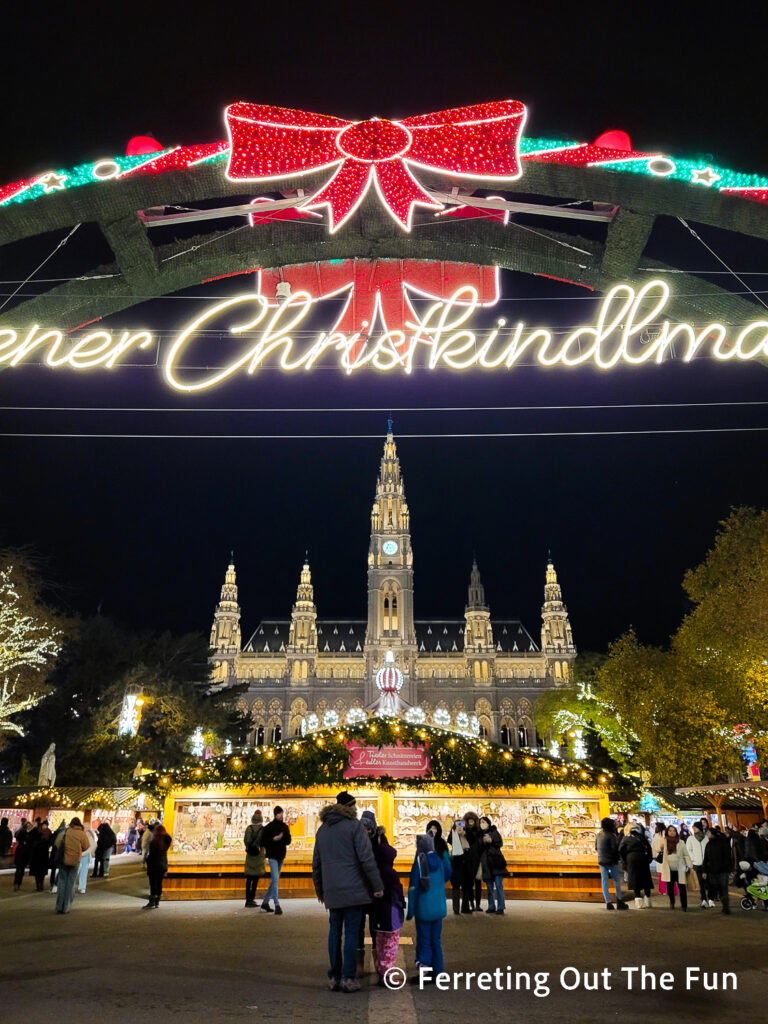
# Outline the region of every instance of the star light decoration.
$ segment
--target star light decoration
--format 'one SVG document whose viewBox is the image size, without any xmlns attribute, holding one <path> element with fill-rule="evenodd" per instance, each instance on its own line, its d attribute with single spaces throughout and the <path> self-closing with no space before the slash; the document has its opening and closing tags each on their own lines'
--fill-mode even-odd
<svg viewBox="0 0 768 1024">
<path fill-rule="evenodd" d="M 693 170 L 691 179 L 693 184 L 701 184 L 711 188 L 717 181 L 721 180 L 721 176 L 715 172 L 711 166 L 707 166 L 703 168 L 697 168 Z"/>
<path fill-rule="evenodd" d="M 55 191 L 63 191 L 65 188 L 65 184 L 68 179 L 66 174 L 61 174 L 54 171 L 44 173 L 34 180 L 33 184 L 42 186 L 44 194 L 49 194 Z"/>
</svg>

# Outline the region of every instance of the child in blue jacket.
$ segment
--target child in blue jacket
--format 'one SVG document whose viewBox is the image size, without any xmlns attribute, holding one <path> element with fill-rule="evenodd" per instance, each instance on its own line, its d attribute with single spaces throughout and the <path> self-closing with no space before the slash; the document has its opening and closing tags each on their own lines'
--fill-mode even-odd
<svg viewBox="0 0 768 1024">
<path fill-rule="evenodd" d="M 417 935 L 416 948 L 416 962 L 421 967 L 432 967 L 431 980 L 443 970 L 443 956 L 441 943 L 442 921 L 447 913 L 445 885 L 452 873 L 450 855 L 446 852 L 439 856 L 435 851 L 434 838 L 430 833 L 417 836 L 417 851 L 411 871 L 409 885 L 407 919 L 415 918 Z"/>
</svg>

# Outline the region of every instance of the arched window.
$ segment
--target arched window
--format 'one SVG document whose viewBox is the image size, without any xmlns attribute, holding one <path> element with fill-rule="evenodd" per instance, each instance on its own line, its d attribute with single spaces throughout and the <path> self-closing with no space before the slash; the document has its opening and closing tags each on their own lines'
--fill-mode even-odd
<svg viewBox="0 0 768 1024">
<path fill-rule="evenodd" d="M 256 731 L 255 745 L 260 746 L 264 745 L 265 735 L 265 730 L 263 725 L 259 725 Z"/>
<path fill-rule="evenodd" d="M 500 733 L 500 740 L 501 744 L 506 746 L 510 745 L 511 738 L 510 729 L 506 724 L 501 726 Z"/>
<path fill-rule="evenodd" d="M 393 632 L 398 632 L 398 615 L 397 596 L 393 594 L 391 608 L 392 606 L 391 624 L 391 628 Z"/>
<path fill-rule="evenodd" d="M 384 611 L 383 628 L 385 632 L 389 632 L 391 628 L 390 605 L 389 596 L 384 596 Z"/>
<path fill-rule="evenodd" d="M 282 729 L 279 724 L 275 724 L 272 728 L 270 732 L 270 743 L 279 743 L 282 738 Z"/>
<path fill-rule="evenodd" d="M 521 724 L 518 728 L 518 747 L 529 747 L 528 735 L 528 731 L 525 725 Z"/>
</svg>

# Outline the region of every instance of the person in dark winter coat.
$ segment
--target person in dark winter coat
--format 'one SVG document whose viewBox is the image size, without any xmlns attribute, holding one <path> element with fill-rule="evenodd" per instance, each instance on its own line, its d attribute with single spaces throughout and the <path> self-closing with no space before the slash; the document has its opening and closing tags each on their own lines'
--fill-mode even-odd
<svg viewBox="0 0 768 1024">
<path fill-rule="evenodd" d="M 488 903 L 487 914 L 503 915 L 505 911 L 505 899 L 503 887 L 503 879 L 509 874 L 504 857 L 501 853 L 503 842 L 501 835 L 488 816 L 482 816 L 480 820 L 480 830 L 481 836 L 479 846 L 480 867 L 483 880 L 486 884 Z M 479 899 L 476 904 L 479 908 Z"/>
<path fill-rule="evenodd" d="M 257 908 L 256 895 L 259 879 L 266 875 L 266 857 L 264 848 L 262 844 L 263 826 L 263 819 L 262 812 L 257 809 L 252 816 L 251 821 L 245 832 L 244 841 L 246 856 L 244 869 L 246 880 L 246 893 L 245 908 Z"/>
<path fill-rule="evenodd" d="M 146 867 L 150 885 L 150 898 L 144 909 L 158 909 L 162 893 L 162 881 L 168 869 L 168 851 L 172 842 L 172 838 L 163 825 L 158 822 L 155 826 L 146 859 Z"/>
<path fill-rule="evenodd" d="M 635 905 L 636 909 L 651 907 L 650 896 L 653 885 L 650 867 L 653 858 L 650 844 L 645 836 L 644 828 L 637 823 L 632 825 L 628 834 L 623 837 L 619 845 L 619 856 L 627 876 L 628 888 L 635 892 Z"/>
<path fill-rule="evenodd" d="M 597 833 L 595 841 L 598 863 L 600 868 L 603 896 L 608 910 L 614 910 L 610 897 L 609 881 L 613 879 L 616 896 L 616 908 L 622 910 L 629 909 L 622 897 L 620 868 L 619 867 L 619 840 L 615 821 L 608 816 L 601 821 L 601 830 Z"/>
<path fill-rule="evenodd" d="M 34 876 L 37 891 L 43 891 L 44 881 L 47 874 L 53 837 L 46 820 L 35 827 L 30 833 L 29 864 L 30 875 Z"/>
<path fill-rule="evenodd" d="M 449 833 L 447 841 L 452 865 L 451 885 L 453 910 L 454 914 L 469 914 L 473 912 L 474 898 L 474 885 L 479 863 L 479 852 L 478 848 L 479 830 L 477 816 L 469 812 L 470 827 L 468 827 L 467 815 L 455 821 Z"/>
<path fill-rule="evenodd" d="M 289 827 L 284 821 L 284 812 L 282 806 L 275 806 L 273 820 L 263 827 L 262 840 L 270 870 L 270 883 L 262 902 L 261 910 L 267 912 L 271 911 L 270 901 L 274 901 L 274 913 L 280 916 L 283 912 L 280 905 L 278 886 L 280 873 L 286 854 L 286 850 L 292 839 Z"/>
<path fill-rule="evenodd" d="M 8 857 L 13 841 L 13 835 L 11 830 L 8 825 L 8 818 L 4 816 L 0 822 L 0 858 Z"/>
<path fill-rule="evenodd" d="M 703 869 L 703 876 L 707 879 L 710 895 L 716 895 L 721 901 L 723 914 L 730 914 L 728 883 L 731 869 L 732 857 L 729 839 L 719 828 L 710 826 L 708 833 L 708 842 L 704 852 Z"/>
<path fill-rule="evenodd" d="M 441 941 L 442 923 L 447 913 L 445 882 L 453 876 L 452 859 L 447 850 L 440 855 L 435 852 L 434 837 L 429 833 L 417 836 L 417 851 L 411 871 L 409 883 L 407 919 L 415 918 L 417 935 L 416 960 L 419 966 L 419 980 L 429 982 L 444 970 L 443 954 Z"/>
<path fill-rule="evenodd" d="M 358 991 L 361 985 L 356 978 L 356 953 L 362 907 L 384 894 L 383 883 L 376 864 L 371 844 L 357 816 L 355 796 L 343 790 L 337 796 L 335 804 L 327 806 L 320 811 L 321 824 L 316 834 L 312 863 L 313 881 L 318 900 L 329 910 L 329 957 L 328 986 L 331 990 Z"/>
<path fill-rule="evenodd" d="M 29 862 L 29 858 L 31 847 L 31 835 L 32 827 L 30 822 L 26 819 L 22 817 L 19 828 L 15 834 L 16 846 L 14 854 L 14 863 L 15 871 L 13 887 L 15 892 L 20 890 L 24 875 L 25 870 Z"/>
<path fill-rule="evenodd" d="M 116 848 L 117 839 L 115 834 L 108 822 L 101 822 L 97 829 L 97 841 L 92 878 L 109 876 L 110 859 Z"/>
<path fill-rule="evenodd" d="M 399 875 L 394 866 L 396 851 L 387 840 L 382 828 L 375 826 L 375 838 L 372 845 L 375 859 L 383 884 L 383 896 L 374 900 L 373 921 L 375 932 L 373 952 L 374 967 L 378 975 L 378 984 L 384 987 L 386 974 L 395 964 L 399 947 L 400 932 L 404 923 L 405 899 Z"/>
<path fill-rule="evenodd" d="M 470 845 L 471 859 L 469 866 L 470 900 L 470 910 L 479 912 L 481 908 L 482 884 L 482 870 L 480 864 L 482 836 L 479 817 L 471 811 L 464 814 L 465 833 Z"/>
<path fill-rule="evenodd" d="M 768 860 L 768 841 L 761 836 L 756 825 L 749 827 L 744 845 L 744 859 L 748 861 L 753 865 L 757 862 L 763 862 Z"/>
</svg>

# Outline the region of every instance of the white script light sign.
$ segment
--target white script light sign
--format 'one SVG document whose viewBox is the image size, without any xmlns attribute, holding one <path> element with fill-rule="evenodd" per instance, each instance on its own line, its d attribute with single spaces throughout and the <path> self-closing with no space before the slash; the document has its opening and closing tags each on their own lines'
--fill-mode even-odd
<svg viewBox="0 0 768 1024">
<path fill-rule="evenodd" d="M 298 291 L 277 307 L 260 294 L 248 292 L 213 304 L 174 334 L 168 346 L 151 330 L 95 330 L 71 335 L 36 324 L 26 330 L 0 329 L 0 367 L 17 367 L 34 362 L 50 368 L 80 371 L 115 367 L 137 350 L 155 350 L 166 382 L 175 390 L 191 393 L 209 390 L 239 373 L 251 375 L 273 366 L 287 372 L 308 371 L 332 358 L 348 375 L 365 367 L 381 372 L 449 369 L 454 371 L 511 369 L 524 361 L 544 367 L 574 367 L 590 365 L 606 371 L 621 365 L 661 364 L 674 342 L 683 343 L 683 363 L 703 354 L 720 361 L 745 361 L 768 357 L 768 320 L 756 320 L 735 328 L 715 321 L 702 326 L 663 318 L 671 296 L 666 282 L 656 278 L 637 290 L 629 284 L 617 284 L 604 296 L 593 323 L 576 327 L 566 333 L 498 318 L 493 328 L 472 329 L 472 314 L 481 306 L 476 288 L 465 285 L 444 301 L 433 301 L 422 314 L 405 321 L 404 329 L 366 333 L 315 332 L 304 326 L 317 300 L 306 291 Z M 238 353 L 222 367 L 191 369 L 195 345 L 204 344 L 211 331 L 229 335 L 243 345 Z"/>
</svg>

